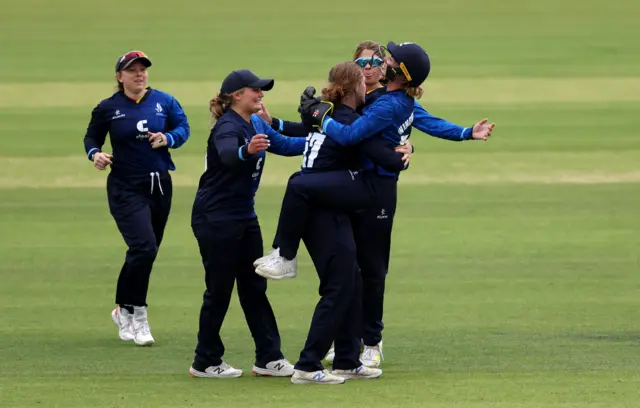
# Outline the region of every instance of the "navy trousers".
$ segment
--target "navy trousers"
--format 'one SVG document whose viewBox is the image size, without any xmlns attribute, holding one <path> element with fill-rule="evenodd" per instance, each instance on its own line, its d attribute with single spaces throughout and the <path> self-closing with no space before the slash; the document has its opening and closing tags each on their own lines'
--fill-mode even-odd
<svg viewBox="0 0 640 408">
<path fill-rule="evenodd" d="M 263 254 L 263 244 L 261 230 L 257 219 L 208 222 L 205 214 L 198 214 L 198 206 L 194 204 L 194 211 L 192 219 L 192 229 L 197 240 L 205 272 L 205 289 L 199 320 L 198 342 L 195 352 L 194 367 L 203 370 L 209 366 L 221 364 L 225 349 L 220 336 L 220 330 L 227 312 L 235 283 L 237 283 L 238 297 L 255 344 L 256 357 L 255 364 L 264 368 L 267 363 L 284 358 L 281 352 L 281 341 L 275 317 L 266 293 L 267 287 L 266 279 L 256 274 L 252 262 Z"/>
<path fill-rule="evenodd" d="M 362 283 L 356 259 L 356 248 L 351 224 L 348 215 L 327 210 L 313 209 L 303 234 L 303 240 L 312 259 L 320 280 L 319 293 L 321 297 L 314 311 L 307 339 L 295 368 L 299 370 L 310 372 L 324 369 L 321 362 L 335 340 L 336 357 L 333 363 L 333 369 L 353 369 L 362 365 L 359 360 L 362 312 Z"/>
<path fill-rule="evenodd" d="M 107 194 L 110 211 L 128 248 L 118 279 L 115 302 L 119 305 L 142 306 L 147 306 L 146 301 L 151 271 L 163 238 L 165 228 L 171 208 L 172 196 L 172 181 L 169 173 L 161 174 L 153 179 L 149 176 L 136 178 L 117 175 L 110 173 L 107 179 Z"/>
<path fill-rule="evenodd" d="M 370 183 L 370 179 L 377 176 L 366 173 L 360 173 L 346 170 L 311 173 L 296 172 L 292 175 L 288 182 L 282 204 L 275 241 L 280 249 L 280 255 L 288 259 L 293 259 L 297 254 L 300 242 L 308 220 L 311 206 L 323 207 L 341 212 L 351 212 L 360 210 L 374 204 L 376 195 L 375 184 Z"/>
<path fill-rule="evenodd" d="M 363 298 L 362 338 L 364 344 L 368 346 L 374 346 L 382 340 L 385 282 L 389 267 L 392 228 L 397 202 L 397 180 L 393 178 L 380 178 L 376 180 L 378 195 L 377 193 L 375 204 L 351 217 L 357 250 L 357 258 L 362 277 L 363 291 L 367 294 Z"/>
</svg>

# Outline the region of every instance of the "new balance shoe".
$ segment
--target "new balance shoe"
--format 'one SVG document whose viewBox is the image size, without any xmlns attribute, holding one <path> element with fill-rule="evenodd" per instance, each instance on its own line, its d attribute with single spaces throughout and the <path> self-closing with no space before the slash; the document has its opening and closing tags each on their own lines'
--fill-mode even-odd
<svg viewBox="0 0 640 408">
<path fill-rule="evenodd" d="M 205 378 L 237 378 L 242 376 L 243 372 L 242 370 L 233 368 L 228 364 L 224 362 L 217 366 L 210 366 L 205 368 L 201 370 L 194 368 L 193 363 L 189 370 L 189 374 L 194 377 Z"/>
<path fill-rule="evenodd" d="M 362 365 L 354 369 L 346 370 L 339 369 L 331 371 L 331 374 L 344 378 L 345 380 L 360 379 L 374 379 L 380 377 L 382 374 L 382 370 L 378 368 L 372 368 Z"/>
<path fill-rule="evenodd" d="M 297 274 L 297 258 L 289 260 L 281 256 L 274 256 L 263 264 L 257 266 L 255 272 L 259 275 L 265 278 L 278 280 L 288 278 L 295 278 Z"/>
<path fill-rule="evenodd" d="M 291 377 L 294 373 L 294 366 L 289 362 L 285 359 L 281 359 L 267 363 L 265 367 L 261 367 L 254 365 L 252 371 L 254 374 L 262 376 L 287 377 Z"/>
<path fill-rule="evenodd" d="M 154 345 L 155 341 L 151 333 L 147 315 L 147 308 L 145 307 L 134 306 L 133 323 L 134 337 L 134 341 L 136 345 L 143 346 L 149 346 Z"/>
<path fill-rule="evenodd" d="M 361 357 L 361 361 L 365 366 L 374 368 L 379 367 L 383 358 L 382 349 L 382 341 L 374 346 L 366 346 L 365 344 Z"/>
<path fill-rule="evenodd" d="M 255 260 L 253 264 L 254 267 L 258 267 L 260 265 L 265 263 L 271 259 L 280 255 L 279 250 L 279 248 L 277 248 L 273 250 L 268 254 Z"/>
<path fill-rule="evenodd" d="M 342 384 L 346 382 L 345 378 L 335 375 L 331 373 L 327 370 L 322 370 L 311 372 L 307 372 L 299 370 L 294 370 L 294 374 L 291 378 L 291 382 L 294 384 L 327 384 L 325 385 Z"/>
<path fill-rule="evenodd" d="M 111 312 L 112 319 L 118 328 L 119 332 L 119 336 L 121 340 L 126 341 L 134 340 L 135 337 L 133 327 L 133 315 L 127 309 L 118 307 L 117 307 Z"/>
</svg>

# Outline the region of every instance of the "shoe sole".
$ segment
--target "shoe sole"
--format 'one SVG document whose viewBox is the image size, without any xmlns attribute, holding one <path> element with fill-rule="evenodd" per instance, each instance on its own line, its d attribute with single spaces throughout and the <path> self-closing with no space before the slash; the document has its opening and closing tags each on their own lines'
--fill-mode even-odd
<svg viewBox="0 0 640 408">
<path fill-rule="evenodd" d="M 292 372 L 284 375 L 281 371 L 267 369 L 254 366 L 252 370 L 252 373 L 258 376 L 277 377 L 290 377 L 294 374 L 292 370 Z"/>
<path fill-rule="evenodd" d="M 111 316 L 112 316 L 112 320 L 118 329 L 118 331 L 120 330 L 119 323 L 115 315 L 114 311 L 112 311 Z M 120 331 L 119 333 L 119 338 L 123 341 L 131 341 L 135 339 L 134 337 L 128 338 L 124 338 L 120 335 Z"/>
<path fill-rule="evenodd" d="M 296 379 L 292 378 L 291 381 L 294 384 L 304 385 L 308 384 L 325 385 L 338 385 L 343 384 L 347 381 L 344 379 L 341 381 L 335 380 L 324 382 L 302 379 Z"/>
<path fill-rule="evenodd" d="M 380 362 L 374 363 L 376 362 L 367 362 L 361 361 L 364 366 L 370 368 L 379 368 L 380 366 Z"/>
<path fill-rule="evenodd" d="M 370 376 L 353 375 L 347 374 L 342 374 L 332 373 L 333 375 L 342 377 L 346 380 L 360 380 L 377 379 L 382 376 L 382 371 L 381 373 L 376 375 Z"/>
<path fill-rule="evenodd" d="M 297 273 L 274 276 L 260 270 L 256 268 L 255 273 L 267 279 L 276 280 L 287 279 L 291 279 L 296 277 L 298 275 L 296 274 Z"/>
<path fill-rule="evenodd" d="M 155 340 L 151 340 L 146 342 L 140 342 L 134 339 L 135 344 L 138 346 L 145 347 L 149 347 L 155 344 Z"/>
<path fill-rule="evenodd" d="M 219 378 L 223 379 L 228 378 L 238 378 L 242 376 L 244 372 L 240 372 L 240 374 L 236 375 L 222 376 L 210 375 L 206 373 L 198 371 L 190 367 L 189 371 L 189 375 L 195 378 Z"/>
</svg>

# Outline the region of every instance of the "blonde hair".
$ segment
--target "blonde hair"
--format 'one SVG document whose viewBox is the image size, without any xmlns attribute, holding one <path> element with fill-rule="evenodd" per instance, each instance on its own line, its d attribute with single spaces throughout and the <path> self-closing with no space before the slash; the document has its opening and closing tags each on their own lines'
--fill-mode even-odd
<svg viewBox="0 0 640 408">
<path fill-rule="evenodd" d="M 322 99 L 333 102 L 335 104 L 341 103 L 342 99 L 351 92 L 355 92 L 362 82 L 363 73 L 359 66 L 353 62 L 343 62 L 337 64 L 330 70 L 329 77 L 329 81 L 328 86 L 322 89 Z"/>
<path fill-rule="evenodd" d="M 215 98 L 211 99 L 209 103 L 209 110 L 212 114 L 214 119 L 215 120 L 219 119 L 226 111 L 230 107 L 232 100 L 232 94 L 226 94 L 218 93 Z"/>
<path fill-rule="evenodd" d="M 420 86 L 415 87 L 413 86 L 406 86 L 405 88 L 405 92 L 408 96 L 416 99 L 420 99 L 423 95 L 424 91 L 422 87 Z"/>
<path fill-rule="evenodd" d="M 368 50 L 372 51 L 376 54 L 383 58 L 386 54 L 379 43 L 375 41 L 368 40 L 362 42 L 358 44 L 354 53 L 354 60 L 358 58 L 363 51 Z"/>
</svg>

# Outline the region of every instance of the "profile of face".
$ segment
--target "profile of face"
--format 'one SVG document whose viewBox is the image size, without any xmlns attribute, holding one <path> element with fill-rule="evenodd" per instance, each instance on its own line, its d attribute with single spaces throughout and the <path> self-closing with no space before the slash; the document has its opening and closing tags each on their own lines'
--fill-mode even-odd
<svg viewBox="0 0 640 408">
<path fill-rule="evenodd" d="M 148 73 L 147 69 L 141 61 L 135 61 L 125 69 L 118 72 L 117 75 L 117 80 L 122 83 L 125 89 L 129 92 L 136 94 L 143 92 L 147 86 L 148 80 Z"/>
<path fill-rule="evenodd" d="M 249 113 L 256 113 L 261 110 L 262 99 L 264 95 L 263 91 L 259 88 L 244 88 L 233 95 L 235 104 L 241 111 Z"/>
<path fill-rule="evenodd" d="M 385 69 L 384 60 L 377 56 L 373 50 L 365 49 L 360 53 L 355 61 L 361 68 L 363 72 L 366 84 L 370 86 L 378 83 L 384 76 Z"/>
</svg>

